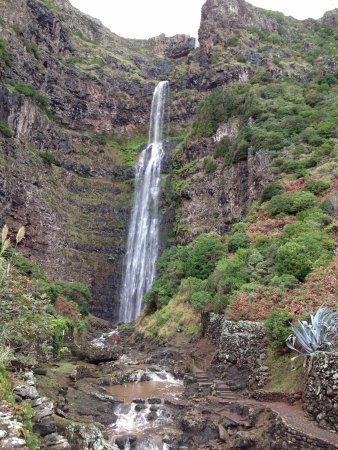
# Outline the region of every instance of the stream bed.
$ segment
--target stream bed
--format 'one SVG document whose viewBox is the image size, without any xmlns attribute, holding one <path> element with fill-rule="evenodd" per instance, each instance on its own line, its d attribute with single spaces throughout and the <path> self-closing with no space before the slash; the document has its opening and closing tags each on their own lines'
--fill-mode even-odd
<svg viewBox="0 0 338 450">
<path fill-rule="evenodd" d="M 170 404 L 170 400 L 179 399 L 184 390 L 183 382 L 176 379 L 168 372 L 163 371 L 159 372 L 147 372 L 142 379 L 146 378 L 147 381 L 137 381 L 137 376 L 135 382 L 111 386 L 105 389 L 117 400 L 121 402 L 116 407 L 114 413 L 116 417 L 115 423 L 109 429 L 110 441 L 115 443 L 122 450 L 167 450 L 176 449 L 177 447 L 170 443 L 170 437 L 174 431 L 174 423 L 175 413 Z"/>
</svg>

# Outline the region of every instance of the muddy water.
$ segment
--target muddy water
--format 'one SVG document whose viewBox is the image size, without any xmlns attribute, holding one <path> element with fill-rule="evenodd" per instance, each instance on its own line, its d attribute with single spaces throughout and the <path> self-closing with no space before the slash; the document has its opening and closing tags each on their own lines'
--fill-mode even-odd
<svg viewBox="0 0 338 450">
<path fill-rule="evenodd" d="M 142 381 L 144 382 L 130 383 L 122 385 L 117 385 L 106 388 L 109 393 L 119 400 L 125 403 L 131 403 L 135 399 L 143 399 L 154 398 L 171 399 L 178 398 L 184 389 L 183 383 L 175 383 L 163 381 Z"/>
</svg>

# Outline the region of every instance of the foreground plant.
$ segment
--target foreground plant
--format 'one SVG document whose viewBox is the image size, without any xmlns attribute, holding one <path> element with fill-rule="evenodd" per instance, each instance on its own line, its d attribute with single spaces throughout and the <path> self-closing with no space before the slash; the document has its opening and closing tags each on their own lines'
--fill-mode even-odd
<svg viewBox="0 0 338 450">
<path fill-rule="evenodd" d="M 2 229 L 1 236 L 1 240 L 2 242 L 0 250 L 0 286 L 4 284 L 8 277 L 11 269 L 13 253 L 12 254 L 9 260 L 10 261 L 6 260 L 4 256 L 6 251 L 10 248 L 11 244 L 10 238 L 8 238 L 8 234 L 9 230 L 7 225 L 5 224 Z M 25 227 L 21 226 L 18 231 L 16 237 L 15 242 L 16 240 L 14 251 L 19 243 L 24 239 L 25 235 Z"/>
<path fill-rule="evenodd" d="M 311 322 L 303 321 L 298 320 L 298 326 L 291 324 L 291 326 L 293 333 L 287 338 L 286 343 L 289 348 L 303 355 L 310 355 L 317 351 L 334 351 L 337 346 L 338 338 L 338 313 L 327 307 L 320 307 L 317 311 L 315 315 L 310 318 Z"/>
</svg>

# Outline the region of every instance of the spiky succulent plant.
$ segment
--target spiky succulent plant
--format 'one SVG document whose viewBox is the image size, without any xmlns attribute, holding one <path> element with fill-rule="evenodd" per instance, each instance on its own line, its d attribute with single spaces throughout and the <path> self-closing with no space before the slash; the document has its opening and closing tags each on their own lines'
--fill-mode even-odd
<svg viewBox="0 0 338 450">
<path fill-rule="evenodd" d="M 338 340 L 338 313 L 330 308 L 321 306 L 317 311 L 315 315 L 310 317 L 310 323 L 299 320 L 297 325 L 290 324 L 293 332 L 287 339 L 286 343 L 289 348 L 304 355 L 309 355 L 319 350 L 326 351 L 334 351 L 337 346 Z"/>
</svg>

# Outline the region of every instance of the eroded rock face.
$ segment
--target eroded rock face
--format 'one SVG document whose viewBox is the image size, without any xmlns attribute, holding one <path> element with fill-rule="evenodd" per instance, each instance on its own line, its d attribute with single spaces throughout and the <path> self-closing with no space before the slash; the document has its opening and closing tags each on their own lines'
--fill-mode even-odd
<svg viewBox="0 0 338 450">
<path fill-rule="evenodd" d="M 149 47 L 153 48 L 156 54 L 162 56 L 166 56 L 170 58 L 178 58 L 186 56 L 195 48 L 195 38 L 185 35 L 176 35 L 172 37 L 166 37 L 163 33 L 157 37 L 149 39 L 148 42 Z"/>
<path fill-rule="evenodd" d="M 218 166 L 214 173 L 206 174 L 202 162 L 197 163 L 195 167 L 188 172 L 186 185 L 181 191 L 182 202 L 181 223 L 183 231 L 180 235 L 180 242 L 186 243 L 199 234 L 203 232 L 215 231 L 221 234 L 229 230 L 231 223 L 242 219 L 250 205 L 259 197 L 265 186 L 272 178 L 270 170 L 270 155 L 263 153 L 247 158 L 248 160 L 226 167 L 222 161 L 217 161 Z M 214 144 L 207 140 L 197 146 L 186 150 L 191 153 L 192 159 L 209 156 Z"/>
</svg>

